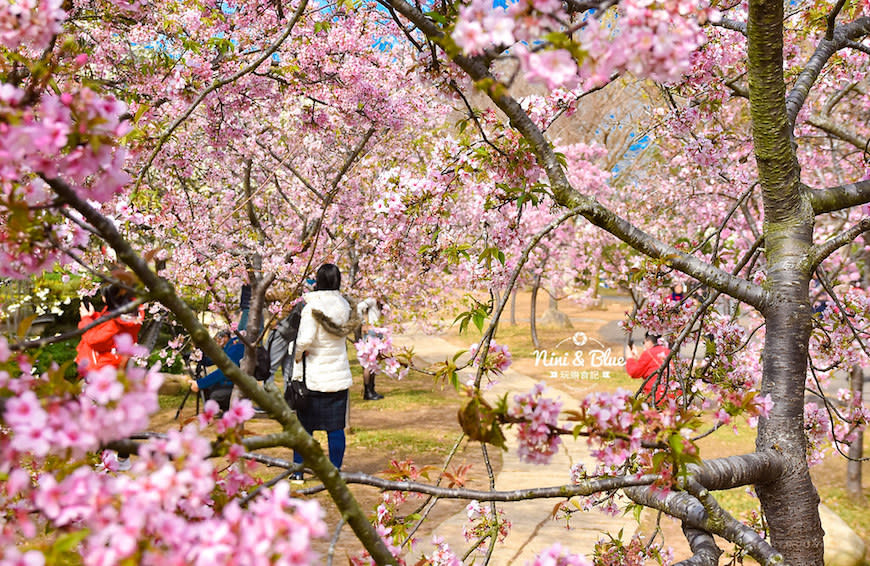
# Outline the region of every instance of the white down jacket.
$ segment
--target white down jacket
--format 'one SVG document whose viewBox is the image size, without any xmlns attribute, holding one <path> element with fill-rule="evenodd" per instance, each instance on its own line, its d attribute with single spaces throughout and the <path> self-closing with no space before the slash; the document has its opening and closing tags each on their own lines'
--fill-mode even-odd
<svg viewBox="0 0 870 566">
<path fill-rule="evenodd" d="M 323 392 L 334 392 L 349 389 L 352 384 L 352 376 L 348 360 L 345 337 L 328 333 L 314 317 L 311 311 L 318 310 L 337 325 L 344 325 L 350 318 L 350 306 L 338 290 L 316 291 L 305 294 L 304 299 L 306 303 L 302 311 L 296 342 L 296 358 L 300 357 L 302 352 L 306 352 L 305 363 L 305 375 L 307 387 L 312 390 Z M 292 379 L 302 380 L 303 362 L 295 362 Z"/>
</svg>

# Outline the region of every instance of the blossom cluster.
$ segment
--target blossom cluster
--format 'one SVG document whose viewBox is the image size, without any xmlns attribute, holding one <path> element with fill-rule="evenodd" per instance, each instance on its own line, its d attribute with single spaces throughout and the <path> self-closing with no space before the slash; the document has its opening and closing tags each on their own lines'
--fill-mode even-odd
<svg viewBox="0 0 870 566">
<path fill-rule="evenodd" d="M 110 366 L 89 373 L 81 383 L 81 393 L 76 395 L 50 396 L 36 394 L 48 386 L 48 375 L 34 377 L 24 371 L 18 377 L 10 377 L 8 372 L 0 372 L 0 389 L 14 394 L 6 403 L 3 419 L 11 434 L 3 445 L 5 456 L 15 459 L 27 454 L 41 459 L 52 453 L 68 452 L 78 458 L 106 442 L 147 428 L 149 415 L 158 409 L 157 391 L 163 379 L 154 371 L 134 367 L 121 374 Z"/>
<path fill-rule="evenodd" d="M 850 444 L 856 440 L 858 432 L 865 430 L 870 420 L 870 409 L 863 404 L 863 395 L 859 392 L 844 389 L 840 389 L 837 394 L 837 399 L 842 405 L 838 412 L 842 419 L 838 419 L 834 427 L 833 436 L 835 441 L 842 443 Z"/>
<path fill-rule="evenodd" d="M 461 566 L 462 562 L 453 552 L 445 540 L 437 535 L 433 535 L 433 539 L 432 543 L 435 548 L 430 554 L 425 554 L 417 564 L 420 566 Z"/>
<path fill-rule="evenodd" d="M 13 2 L 4 2 L 0 7 L 0 44 L 13 51 L 24 45 L 36 53 L 46 48 L 54 35 L 60 32 L 62 23 L 66 18 L 66 14 L 62 8 L 63 0 L 20 0 Z"/>
<path fill-rule="evenodd" d="M 515 42 L 514 33 L 515 21 L 505 8 L 480 0 L 475 0 L 460 9 L 459 18 L 453 30 L 452 37 L 456 44 L 469 54 L 474 55 L 478 54 L 490 46 L 510 46 Z"/>
<path fill-rule="evenodd" d="M 409 368 L 398 361 L 393 350 L 392 333 L 389 328 L 373 327 L 363 338 L 354 344 L 360 364 L 365 370 L 374 373 L 382 370 L 386 375 L 400 380 L 407 375 Z"/>
<path fill-rule="evenodd" d="M 618 30 L 614 33 L 608 25 L 587 25 L 581 32 L 580 42 L 590 55 L 581 64 L 580 74 L 586 79 L 588 86 L 600 85 L 615 71 L 627 71 L 637 76 L 648 77 L 661 82 L 672 82 L 679 79 L 689 68 L 691 54 L 704 42 L 705 37 L 698 22 L 718 17 L 718 13 L 705 5 L 681 0 L 672 0 L 654 3 L 649 0 L 634 0 L 619 3 L 620 16 L 617 21 Z"/>
<path fill-rule="evenodd" d="M 514 402 L 508 409 L 508 416 L 521 421 L 518 425 L 518 444 L 517 453 L 521 460 L 533 463 L 547 463 L 557 451 L 562 441 L 556 431 L 562 403 L 545 396 L 546 387 L 542 382 L 534 385 L 529 393 L 514 395 Z"/>
<path fill-rule="evenodd" d="M 580 408 L 585 417 L 585 422 L 590 432 L 589 443 L 598 446 L 592 450 L 592 455 L 603 464 L 610 466 L 620 466 L 628 460 L 633 452 L 637 452 L 640 448 L 644 433 L 642 425 L 641 416 L 634 409 L 634 394 L 627 390 L 620 388 L 613 392 L 596 392 L 583 399 Z M 608 442 L 607 437 L 612 434 L 621 435 Z"/>
<path fill-rule="evenodd" d="M 81 533 L 81 544 L 75 551 L 86 564 L 115 564 L 127 561 L 152 564 L 176 564 L 181 557 L 188 564 L 309 564 L 317 559 L 311 545 L 312 538 L 325 536 L 326 529 L 318 503 L 292 499 L 287 482 L 260 491 L 244 508 L 237 497 L 257 483 L 239 457 L 243 450 L 238 443 L 229 448 L 230 467 L 219 473 L 211 463 L 212 443 L 201 435 L 200 427 L 192 424 L 141 444 L 129 474 L 108 473 L 115 470 L 115 457 L 104 457 L 102 465 L 93 466 L 85 452 L 147 426 L 148 417 L 156 408 L 156 387 L 160 382 L 149 372 L 135 368 L 127 372 L 120 400 L 113 372 L 91 372 L 83 383 L 84 393 L 48 396 L 43 393 L 41 402 L 34 391 L 48 386 L 42 378 L 30 378 L 26 373 L 12 380 L 4 373 L 3 389 L 15 393 L 7 402 L 2 421 L 7 432 L 0 440 L 2 454 L 0 500 L 6 509 L 15 511 L 17 519 L 0 528 L 0 562 L 42 564 L 46 555 L 70 552 L 63 539 L 50 536 L 57 529 Z M 249 400 L 234 403 L 218 422 L 219 429 L 238 437 L 239 426 L 254 414 Z M 42 544 L 23 552 L 14 545 L 48 527 Z M 201 424 L 207 425 L 214 419 L 215 405 L 209 402 Z M 8 348 L 0 348 L 0 362 L 9 359 Z M 45 438 L 39 438 L 35 427 L 42 426 Z"/>
<path fill-rule="evenodd" d="M 583 52 L 579 59 L 568 49 L 560 46 L 544 49 L 527 47 L 536 44 L 545 34 L 563 31 L 560 23 L 568 19 L 561 3 L 553 0 L 524 0 L 510 4 L 507 9 L 476 0 L 461 8 L 451 37 L 466 54 L 475 55 L 494 47 L 508 47 L 519 60 L 528 81 L 544 83 L 548 89 L 582 87 L 586 89 L 604 84 L 614 72 L 626 72 L 664 82 L 674 82 L 690 69 L 693 52 L 706 41 L 700 23 L 719 17 L 718 12 L 705 4 L 699 6 L 684 0 L 672 0 L 654 3 L 649 0 L 627 0 L 620 3 L 615 18 L 611 13 L 587 14 L 578 35 L 577 46 Z"/>
<path fill-rule="evenodd" d="M 510 367 L 513 359 L 508 346 L 503 344 L 497 344 L 495 340 L 491 340 L 489 344 L 485 361 L 483 364 L 485 369 L 496 374 L 501 374 Z M 473 343 L 469 349 L 469 353 L 473 361 L 473 366 L 480 366 L 482 356 L 478 355 L 480 343 Z"/>
<path fill-rule="evenodd" d="M 839 296 L 842 309 L 831 301 L 827 301 L 826 307 L 817 315 L 819 323 L 811 336 L 811 342 L 814 364 L 818 367 L 831 368 L 849 368 L 866 363 L 866 357 L 859 342 L 855 338 L 856 329 L 865 344 L 870 343 L 870 333 L 865 331 L 870 313 L 870 292 L 855 286 L 849 286 Z"/>
<path fill-rule="evenodd" d="M 592 566 L 592 562 L 583 555 L 575 554 L 563 548 L 561 544 L 557 542 L 538 555 L 531 561 L 526 564 L 530 566 Z"/>
<path fill-rule="evenodd" d="M 622 540 L 621 536 L 611 536 L 606 539 L 602 538 L 597 542 L 593 551 L 594 563 L 598 566 L 642 566 L 653 561 L 657 563 L 667 565 L 673 563 L 673 553 L 670 547 L 664 549 L 660 542 L 644 540 L 644 535 L 634 534 L 627 544 Z"/>
<path fill-rule="evenodd" d="M 114 195 L 131 179 L 123 169 L 127 151 L 117 146 L 117 139 L 129 131 L 129 125 L 120 118 L 126 111 L 126 105 L 111 96 L 101 96 L 86 87 L 70 92 L 43 94 L 36 104 L 28 104 L 26 89 L 7 83 L 0 86 L 0 189 L 4 198 L 3 207 L 13 214 L 16 221 L 0 223 L 0 239 L 4 244 L 0 256 L 0 276 L 17 278 L 40 271 L 62 258 L 60 251 L 45 235 L 39 220 L 49 214 L 35 207 L 46 204 L 53 196 L 48 186 L 40 177 L 64 179 L 84 198 L 102 202 Z M 87 233 L 73 225 L 54 223 L 53 238 L 65 246 L 76 246 L 87 242 Z"/>
<path fill-rule="evenodd" d="M 807 440 L 807 461 L 810 466 L 817 465 L 823 461 L 827 448 L 830 446 L 831 430 L 831 423 L 829 415 L 823 407 L 819 407 L 816 403 L 811 402 L 804 405 L 804 428 Z"/>
<path fill-rule="evenodd" d="M 501 542 L 507 537 L 511 528 L 511 522 L 506 518 L 502 509 L 497 508 L 494 517 L 490 506 L 474 499 L 466 507 L 466 514 L 469 522 L 463 526 L 463 535 L 467 541 L 480 541 L 478 550 L 484 551 L 486 547 L 486 537 L 496 531 L 497 540 Z"/>
</svg>

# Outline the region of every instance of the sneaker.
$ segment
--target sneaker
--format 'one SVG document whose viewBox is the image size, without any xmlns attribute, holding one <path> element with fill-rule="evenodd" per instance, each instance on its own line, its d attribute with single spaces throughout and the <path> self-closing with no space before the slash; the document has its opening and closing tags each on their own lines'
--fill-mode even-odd
<svg viewBox="0 0 870 566">
<path fill-rule="evenodd" d="M 293 485 L 300 485 L 304 484 L 303 472 L 293 472 L 289 477 L 290 483 Z"/>
<path fill-rule="evenodd" d="M 131 469 L 132 465 L 131 461 L 129 457 L 124 458 L 118 457 L 117 462 L 118 460 L 117 470 L 122 472 L 124 471 L 128 471 Z"/>
</svg>

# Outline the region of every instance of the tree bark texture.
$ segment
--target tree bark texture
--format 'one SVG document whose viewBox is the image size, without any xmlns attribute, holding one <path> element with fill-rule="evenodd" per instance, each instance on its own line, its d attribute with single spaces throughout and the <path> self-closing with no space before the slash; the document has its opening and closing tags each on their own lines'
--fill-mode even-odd
<svg viewBox="0 0 870 566">
<path fill-rule="evenodd" d="M 688 526 L 684 523 L 682 527 L 683 532 L 686 537 L 692 551 L 693 556 L 676 564 L 675 566 L 717 566 L 722 551 L 716 544 L 712 535 L 704 531 L 693 528 Z"/>
<path fill-rule="evenodd" d="M 818 511 L 819 497 L 811 480 L 807 464 L 803 411 L 809 337 L 811 329 L 811 309 L 808 298 L 810 272 L 805 261 L 811 248 L 814 215 L 809 196 L 802 185 L 786 107 L 783 71 L 783 0 L 750 0 L 747 30 L 748 41 L 750 108 L 754 149 L 764 204 L 768 299 L 762 310 L 767 323 L 763 359 L 762 394 L 771 395 L 774 405 L 768 417 L 761 419 L 756 444 L 758 452 L 775 451 L 785 456 L 785 471 L 774 481 L 756 487 L 769 527 L 772 544 L 791 566 L 823 566 L 823 533 Z"/>
<path fill-rule="evenodd" d="M 540 349 L 540 346 L 537 334 L 536 323 L 536 301 L 538 292 L 540 288 L 541 276 L 539 273 L 535 278 L 531 293 L 530 318 L 530 328 L 531 338 L 535 349 Z"/>
<path fill-rule="evenodd" d="M 859 431 L 849 447 L 848 455 L 850 459 L 847 464 L 847 471 L 846 488 L 847 492 L 852 499 L 863 504 L 864 500 L 862 485 L 862 467 L 863 463 L 861 460 L 863 456 L 863 431 Z M 861 403 L 863 399 L 863 384 L 864 378 L 862 366 L 855 365 L 852 369 L 850 377 L 850 388 L 854 397 L 854 402 Z"/>
</svg>

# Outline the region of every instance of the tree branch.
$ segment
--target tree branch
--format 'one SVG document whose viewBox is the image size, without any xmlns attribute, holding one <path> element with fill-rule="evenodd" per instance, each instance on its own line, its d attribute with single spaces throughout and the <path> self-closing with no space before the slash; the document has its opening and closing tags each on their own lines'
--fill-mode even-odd
<svg viewBox="0 0 870 566">
<path fill-rule="evenodd" d="M 693 556 L 687 559 L 677 563 L 673 566 L 717 566 L 722 551 L 716 544 L 712 535 L 708 532 L 691 527 L 683 522 L 682 527 L 683 532 L 689 543 Z"/>
<path fill-rule="evenodd" d="M 783 557 L 753 530 L 735 520 L 725 513 L 724 516 L 711 517 L 704 505 L 695 497 L 683 491 L 672 491 L 662 497 L 661 493 L 645 487 L 631 487 L 623 491 L 635 503 L 658 510 L 681 520 L 689 527 L 712 533 L 746 548 L 750 555 L 764 566 L 782 566 Z"/>
<path fill-rule="evenodd" d="M 810 199 L 815 215 L 832 212 L 855 206 L 866 204 L 870 201 L 870 179 L 854 183 L 823 189 L 810 190 L 809 194 Z"/>
<path fill-rule="evenodd" d="M 747 23 L 738 21 L 727 18 L 723 18 L 718 22 L 712 23 L 712 25 L 740 33 L 745 36 L 747 35 Z"/>
<path fill-rule="evenodd" d="M 870 46 L 856 41 L 847 41 L 846 46 L 850 48 L 864 53 L 870 55 Z"/>
<path fill-rule="evenodd" d="M 578 496 L 586 496 L 601 492 L 630 487 L 647 486 L 653 483 L 658 476 L 653 475 L 612 477 L 586 480 L 577 484 L 548 487 L 520 489 L 511 491 L 479 490 L 460 488 L 447 488 L 418 482 L 389 480 L 359 472 L 342 472 L 342 477 L 346 483 L 372 486 L 387 491 L 404 491 L 435 496 L 441 499 L 462 499 L 483 501 L 508 502 L 553 498 L 568 498 Z"/>
<path fill-rule="evenodd" d="M 825 39 L 831 42 L 834 38 L 834 35 L 836 23 L 836 18 L 846 3 L 846 0 L 838 0 L 837 3 L 826 18 L 826 30 Z"/>
<path fill-rule="evenodd" d="M 309 0 L 302 0 L 293 15 L 283 34 L 256 59 L 250 64 L 229 77 L 215 81 L 199 94 L 183 113 L 175 119 L 159 139 L 157 145 L 149 156 L 139 173 L 133 191 L 134 195 L 138 189 L 147 171 L 162 148 L 174 132 L 192 113 L 205 98 L 212 92 L 235 81 L 254 70 L 276 51 L 290 35 L 305 9 Z"/>
<path fill-rule="evenodd" d="M 100 233 L 102 237 L 116 252 L 118 259 L 127 265 L 150 291 L 153 298 L 161 303 L 175 315 L 176 319 L 190 334 L 193 341 L 243 393 L 246 397 L 271 414 L 281 425 L 288 437 L 290 446 L 303 455 L 306 463 L 324 483 L 336 505 L 347 519 L 358 539 L 379 564 L 398 564 L 339 475 L 339 471 L 330 463 L 319 444 L 306 432 L 282 397 L 265 392 L 254 378 L 242 372 L 211 337 L 194 312 L 176 293 L 171 283 L 153 272 L 145 261 L 124 238 L 113 223 L 83 199 L 63 180 L 46 178 L 45 180 L 56 194 L 77 211 Z"/>
<path fill-rule="evenodd" d="M 766 483 L 779 477 L 784 471 L 784 458 L 776 452 L 758 452 L 748 454 L 704 461 L 700 466 L 692 465 L 688 467 L 692 476 L 701 486 L 714 491 L 725 490 L 743 486 Z"/>
<path fill-rule="evenodd" d="M 870 17 L 862 17 L 852 22 L 838 26 L 833 30 L 831 39 L 825 38 L 820 40 L 818 46 L 792 88 L 786 98 L 786 106 L 789 123 L 793 126 L 797 116 L 805 101 L 813 84 L 815 83 L 828 60 L 840 49 L 847 46 L 848 42 L 870 33 Z"/>
<path fill-rule="evenodd" d="M 822 243 L 814 246 L 808 251 L 805 263 L 808 271 L 812 271 L 825 259 L 841 247 L 849 244 L 860 235 L 866 232 L 870 231 L 870 217 L 865 217 L 860 221 L 849 229 Z"/>
<path fill-rule="evenodd" d="M 861 137 L 856 133 L 850 130 L 828 117 L 817 115 L 812 115 L 806 121 L 806 123 L 852 145 L 866 154 L 870 145 L 870 138 L 865 139 Z"/>
<path fill-rule="evenodd" d="M 654 259 L 664 260 L 676 269 L 699 280 L 712 287 L 762 310 L 766 301 L 766 292 L 760 287 L 720 269 L 660 241 L 634 226 L 605 207 L 592 197 L 582 194 L 572 187 L 550 143 L 517 101 L 501 89 L 491 88 L 486 91 L 490 98 L 508 117 L 512 126 L 526 138 L 535 153 L 539 164 L 547 174 L 555 202 L 570 210 L 578 209 L 582 215 L 593 224 L 604 229 L 642 253 Z M 403 0 L 385 0 L 398 12 L 410 20 L 431 39 L 440 44 L 446 42 L 446 38 L 438 26 L 418 9 Z M 452 60 L 475 81 L 495 81 L 484 61 L 478 58 L 456 54 Z"/>
</svg>

